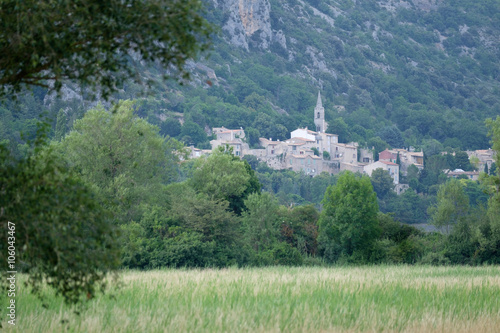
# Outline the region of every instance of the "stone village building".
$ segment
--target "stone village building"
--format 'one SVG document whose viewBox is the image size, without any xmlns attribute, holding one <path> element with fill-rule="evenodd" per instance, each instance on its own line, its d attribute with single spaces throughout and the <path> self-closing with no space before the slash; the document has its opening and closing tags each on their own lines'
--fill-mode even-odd
<svg viewBox="0 0 500 333">
<path fill-rule="evenodd" d="M 325 112 L 319 92 L 314 112 L 314 123 L 316 127 L 316 132 L 307 128 L 298 128 L 290 133 L 290 139 L 283 141 L 264 138 L 259 139 L 261 148 L 251 150 L 245 140 L 245 133 L 242 128 L 233 130 L 222 127 L 212 129 L 217 139 L 211 140 L 212 150 L 221 145 L 228 145 L 232 147 L 235 155 L 241 157 L 248 155 L 256 156 L 259 161 L 264 162 L 273 169 L 280 170 L 291 170 L 297 172 L 303 172 L 308 175 L 315 176 L 325 172 L 336 174 L 344 170 L 363 173 L 370 175 L 375 169 L 381 168 L 390 172 L 395 184 L 399 184 L 399 165 L 395 161 L 399 152 L 402 169 L 406 170 L 409 165 L 415 164 L 419 169 L 423 168 L 423 154 L 407 151 L 403 149 L 386 150 L 379 155 L 380 161 L 374 162 L 372 150 L 359 148 L 357 143 L 342 144 L 338 142 L 338 135 L 326 133 L 327 125 L 325 118 Z M 315 149 L 320 155 L 315 155 Z"/>
<path fill-rule="evenodd" d="M 479 172 L 484 171 L 485 167 L 486 164 L 489 171 L 490 170 L 491 170 L 492 165 L 495 161 L 496 156 L 496 152 L 490 148 L 485 150 L 466 151 L 470 160 L 472 156 L 473 157 L 477 158 L 478 163 L 474 166 Z"/>
<path fill-rule="evenodd" d="M 386 161 L 396 163 L 398 155 L 399 153 L 400 164 L 400 168 L 403 175 L 407 176 L 407 170 L 410 165 L 414 165 L 421 171 L 424 167 L 424 160 L 423 162 L 424 157 L 423 152 L 416 152 L 404 149 L 387 149 L 379 153 L 379 161 Z"/>
</svg>

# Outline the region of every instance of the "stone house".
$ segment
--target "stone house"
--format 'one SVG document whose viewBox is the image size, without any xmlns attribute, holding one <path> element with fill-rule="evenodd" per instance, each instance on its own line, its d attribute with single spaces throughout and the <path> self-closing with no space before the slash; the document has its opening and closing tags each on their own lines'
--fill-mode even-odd
<svg viewBox="0 0 500 333">
<path fill-rule="evenodd" d="M 313 154 L 302 155 L 291 155 L 286 159 L 287 163 L 288 169 L 298 172 L 303 171 L 307 175 L 315 176 L 320 174 L 325 168 L 322 158 Z"/>
<path fill-rule="evenodd" d="M 412 152 L 408 150 L 404 149 L 387 149 L 379 153 L 379 161 L 386 161 L 396 163 L 398 154 L 399 154 L 400 164 L 402 174 L 406 176 L 407 174 L 407 170 L 410 165 L 415 165 L 421 171 L 424 167 L 424 163 L 423 158 L 424 160 L 423 152 Z"/>
<path fill-rule="evenodd" d="M 496 152 L 490 148 L 486 150 L 483 150 L 467 151 L 468 157 L 469 155 L 469 160 L 473 157 L 477 158 L 479 162 L 477 166 L 477 171 L 484 171 L 485 165 L 487 165 L 489 171 L 490 169 L 491 171 L 491 167 L 495 160 L 496 156 Z"/>
<path fill-rule="evenodd" d="M 224 146 L 227 145 L 233 148 L 233 154 L 240 157 L 244 156 L 244 151 L 250 150 L 248 144 L 244 142 L 240 139 L 235 139 L 230 141 L 222 140 L 211 140 L 210 142 L 212 149 L 212 150 L 216 149 L 220 146 Z"/>
<path fill-rule="evenodd" d="M 225 128 L 226 127 L 222 127 L 218 128 L 213 128 L 212 132 L 216 135 L 216 140 L 227 141 L 231 141 L 237 139 L 244 139 L 245 137 L 245 133 L 243 129 L 242 128 L 233 130 Z"/>
<path fill-rule="evenodd" d="M 191 146 L 189 147 L 190 151 L 189 157 L 190 159 L 197 158 L 210 155 L 211 151 L 212 150 L 204 150 L 193 147 L 195 146 Z"/>
<path fill-rule="evenodd" d="M 298 128 L 290 133 L 290 139 L 284 141 L 261 138 L 259 140 L 262 149 L 250 149 L 248 144 L 244 142 L 245 134 L 243 129 L 232 130 L 222 127 L 212 129 L 217 138 L 211 141 L 212 149 L 216 149 L 218 146 L 227 144 L 233 147 L 235 156 L 255 155 L 258 160 L 265 162 L 273 169 L 288 169 L 296 171 L 301 171 L 312 176 L 317 175 L 324 171 L 331 173 L 337 173 L 343 170 L 357 171 L 362 172 L 364 164 L 358 164 L 358 149 L 357 144 L 343 144 L 338 142 L 338 135 L 326 133 L 327 126 L 320 93 L 318 93 L 318 98 L 314 113 L 314 121 L 317 131 L 312 131 L 307 128 Z M 329 159 L 322 158 L 325 151 L 330 155 Z M 371 162 L 370 158 L 366 158 L 365 164 Z M 314 155 L 314 149 L 318 152 L 319 156 Z"/>
<path fill-rule="evenodd" d="M 457 178 L 460 176 L 464 176 L 468 179 L 476 181 L 479 180 L 479 176 L 480 172 L 478 171 L 465 171 L 461 169 L 456 169 L 452 171 L 446 170 L 444 170 L 445 174 L 450 178 Z"/>
<path fill-rule="evenodd" d="M 364 173 L 365 173 L 371 177 L 373 171 L 379 168 L 389 171 L 389 173 L 393 179 L 394 184 L 399 184 L 399 165 L 395 163 L 387 161 L 382 161 L 378 161 L 364 166 Z"/>
</svg>

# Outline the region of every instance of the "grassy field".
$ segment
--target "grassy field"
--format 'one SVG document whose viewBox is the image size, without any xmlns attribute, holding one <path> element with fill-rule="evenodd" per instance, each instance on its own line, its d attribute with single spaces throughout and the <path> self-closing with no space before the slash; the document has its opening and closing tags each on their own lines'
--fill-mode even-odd
<svg viewBox="0 0 500 333">
<path fill-rule="evenodd" d="M 17 298 L 18 326 L 12 331 L 25 332 L 500 332 L 500 267 L 432 267 L 380 266 L 377 267 L 295 268 L 276 267 L 257 269 L 194 270 L 166 270 L 142 272 L 123 272 L 122 279 L 123 286 L 109 295 L 99 296 L 88 304 L 81 314 L 77 315 L 48 293 L 48 308 L 44 308 L 37 299 L 23 292 Z M 8 326 L 2 317 L 4 329 Z"/>
</svg>

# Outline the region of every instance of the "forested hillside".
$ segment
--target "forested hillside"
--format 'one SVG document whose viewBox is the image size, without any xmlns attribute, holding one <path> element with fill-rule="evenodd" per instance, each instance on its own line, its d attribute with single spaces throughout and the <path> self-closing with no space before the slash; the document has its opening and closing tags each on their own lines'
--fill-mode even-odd
<svg viewBox="0 0 500 333">
<path fill-rule="evenodd" d="M 381 150 L 385 145 L 396 147 L 421 147 L 475 149 L 489 147 L 484 120 L 500 113 L 500 53 L 498 39 L 500 32 L 500 1 L 388 1 L 350 1 L 206 0 L 206 16 L 220 29 L 213 39 L 213 48 L 205 54 L 206 59 L 191 64 L 192 79 L 181 87 L 175 81 L 157 84 L 149 97 L 143 99 L 139 114 L 161 127 L 163 133 L 201 147 L 208 147 L 207 131 L 213 126 L 242 127 L 248 132 L 251 143 L 256 145 L 258 136 L 283 139 L 298 126 L 312 126 L 312 113 L 317 92 L 321 90 L 331 131 L 340 135 L 341 142 L 356 141 Z M 61 98 L 46 95 L 46 90 L 37 88 L 32 95 L 20 97 L 21 105 L 14 106 L 4 101 L 0 114 L 2 121 L 0 138 L 22 143 L 19 132 L 24 132 L 27 139 L 33 136 L 33 119 L 46 110 L 55 132 L 57 113 L 63 108 L 62 131 L 70 130 L 74 119 L 80 118 L 89 106 L 85 90 L 68 83 L 63 89 Z M 138 98 L 143 87 L 130 83 L 123 86 L 115 98 Z M 143 78 L 158 78 L 165 68 L 142 68 Z M 140 67 L 142 61 L 130 58 Z"/>
</svg>

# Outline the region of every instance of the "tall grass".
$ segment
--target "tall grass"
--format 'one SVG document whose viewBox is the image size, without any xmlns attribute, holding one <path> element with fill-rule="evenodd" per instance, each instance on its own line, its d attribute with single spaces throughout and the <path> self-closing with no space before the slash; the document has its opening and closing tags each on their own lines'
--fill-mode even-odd
<svg viewBox="0 0 500 333">
<path fill-rule="evenodd" d="M 372 267 L 308 268 L 293 268 L 277 267 L 254 269 L 193 270 L 165 270 L 142 272 L 132 271 L 123 273 L 121 288 L 112 292 L 116 297 L 98 296 L 77 316 L 58 299 L 47 293 L 48 308 L 43 308 L 40 301 L 23 291 L 18 298 L 18 324 L 15 330 L 22 332 L 252 332 L 482 332 L 498 332 L 500 328 L 500 267 L 435 267 L 377 266 Z"/>
</svg>

